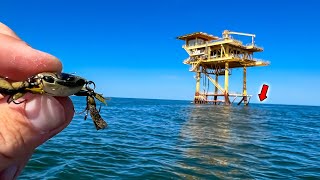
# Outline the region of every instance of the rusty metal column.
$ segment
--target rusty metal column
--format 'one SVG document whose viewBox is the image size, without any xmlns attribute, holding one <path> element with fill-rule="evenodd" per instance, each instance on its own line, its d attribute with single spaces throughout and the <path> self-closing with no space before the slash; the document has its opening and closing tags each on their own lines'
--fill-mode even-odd
<svg viewBox="0 0 320 180">
<path fill-rule="evenodd" d="M 246 75 L 247 69 L 244 65 L 243 70 L 243 95 L 244 105 L 247 106 L 248 105 L 247 100 L 247 84 L 246 86 L 247 80 Z"/>
<path fill-rule="evenodd" d="M 200 78 L 201 75 L 199 71 L 197 71 L 196 74 L 196 90 L 194 99 L 194 103 L 198 103 L 199 102 L 199 98 L 200 84 L 200 80 L 201 76 Z"/>
<path fill-rule="evenodd" d="M 228 89 L 229 91 L 229 86 L 228 82 L 229 78 L 228 80 L 229 76 L 229 64 L 227 61 L 225 64 L 225 82 L 224 87 L 225 85 L 224 89 L 225 87 L 224 91 L 225 90 L 224 94 L 225 98 L 225 105 L 230 105 L 229 94 Z"/>
<path fill-rule="evenodd" d="M 215 106 L 217 103 L 217 99 L 218 95 L 217 97 L 218 91 L 218 89 L 216 85 L 215 87 L 215 92 L 213 92 L 217 95 L 214 96 L 214 102 Z M 217 84 L 218 82 L 218 72 L 216 72 L 215 76 L 215 80 Z"/>
</svg>

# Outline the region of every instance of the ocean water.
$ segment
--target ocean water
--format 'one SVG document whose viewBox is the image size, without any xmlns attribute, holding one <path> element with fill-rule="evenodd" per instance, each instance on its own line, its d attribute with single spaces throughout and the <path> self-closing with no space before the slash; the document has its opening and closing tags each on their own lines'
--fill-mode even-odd
<svg viewBox="0 0 320 180">
<path fill-rule="evenodd" d="M 103 107 L 101 114 L 110 126 L 106 130 L 96 131 L 90 117 L 85 122 L 82 115 L 76 115 L 70 125 L 62 132 L 38 148 L 22 173 L 19 179 L 316 179 L 320 179 L 320 107 L 254 104 L 248 107 L 238 106 L 227 106 L 195 105 L 187 101 L 112 98 L 107 107 Z M 75 104 L 76 111 L 81 112 L 85 107 L 85 99 L 81 97 L 72 97 Z"/>
</svg>

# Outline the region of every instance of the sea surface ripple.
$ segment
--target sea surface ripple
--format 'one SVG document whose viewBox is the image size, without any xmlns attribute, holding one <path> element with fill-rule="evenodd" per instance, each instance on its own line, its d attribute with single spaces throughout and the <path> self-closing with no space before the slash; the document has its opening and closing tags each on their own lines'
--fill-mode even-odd
<svg viewBox="0 0 320 180">
<path fill-rule="evenodd" d="M 230 106 L 194 105 L 187 101 L 117 98 L 112 98 L 107 106 L 103 106 L 101 112 L 102 117 L 108 122 L 109 126 L 106 130 L 96 131 L 90 117 L 84 120 L 84 114 L 76 114 L 70 125 L 62 132 L 38 148 L 22 173 L 19 179 L 155 179 L 311 179 L 320 178 L 320 107 L 279 105 L 252 104 L 248 107 L 238 106 Z M 81 112 L 85 107 L 85 99 L 81 97 L 72 97 L 77 112 Z"/>
</svg>

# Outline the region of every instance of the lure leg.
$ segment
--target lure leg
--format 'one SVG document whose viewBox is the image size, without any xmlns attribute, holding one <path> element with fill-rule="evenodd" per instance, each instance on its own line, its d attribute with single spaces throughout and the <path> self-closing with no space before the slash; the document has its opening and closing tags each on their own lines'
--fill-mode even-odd
<svg viewBox="0 0 320 180">
<path fill-rule="evenodd" d="M 99 112 L 100 114 L 101 108 L 101 103 L 100 105 L 98 113 Z"/>
<path fill-rule="evenodd" d="M 9 104 L 14 101 L 13 99 L 13 95 L 9 95 L 7 101 L 8 105 Z"/>
<path fill-rule="evenodd" d="M 20 102 L 16 102 L 13 97 L 13 95 L 10 95 L 7 100 L 8 105 L 9 104 L 12 102 L 15 104 L 20 104 L 26 101 L 24 100 Z"/>
<path fill-rule="evenodd" d="M 13 95 L 10 95 L 7 100 L 7 103 L 9 103 L 13 102 L 15 104 L 20 104 L 26 101 L 24 100 L 20 102 L 16 102 L 16 100 L 17 100 L 25 95 L 25 93 L 17 93 Z"/>
<path fill-rule="evenodd" d="M 86 120 L 88 115 L 89 109 L 88 96 L 85 98 L 87 99 L 86 110 L 85 108 L 86 114 L 84 118 L 84 120 Z"/>
<path fill-rule="evenodd" d="M 26 88 L 26 90 L 34 94 L 43 94 L 46 92 L 41 88 Z"/>
<path fill-rule="evenodd" d="M 102 94 L 94 93 L 94 97 L 101 102 L 105 104 L 106 104 L 106 101 Z"/>
<path fill-rule="evenodd" d="M 88 110 L 86 110 L 86 114 L 84 118 L 84 120 L 86 120 L 88 115 Z"/>
</svg>

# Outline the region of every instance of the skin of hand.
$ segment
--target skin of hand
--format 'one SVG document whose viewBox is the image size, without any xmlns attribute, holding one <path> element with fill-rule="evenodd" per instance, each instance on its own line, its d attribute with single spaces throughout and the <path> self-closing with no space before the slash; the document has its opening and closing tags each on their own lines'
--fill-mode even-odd
<svg viewBox="0 0 320 180">
<path fill-rule="evenodd" d="M 72 101 L 67 97 L 53 97 L 45 95 L 36 95 L 27 93 L 23 98 L 16 100 L 19 101 L 26 100 L 22 103 L 17 105 L 13 103 L 7 104 L 7 96 L 0 95 L 0 179 L 16 179 L 23 169 L 36 148 L 55 135 L 63 130 L 70 122 L 73 117 L 74 113 Z M 55 57 L 46 53 L 36 50 L 32 48 L 18 37 L 10 28 L 0 22 L 0 77 L 5 77 L 12 81 L 22 81 L 38 73 L 45 72 L 61 72 L 62 66 L 60 61 Z"/>
</svg>

